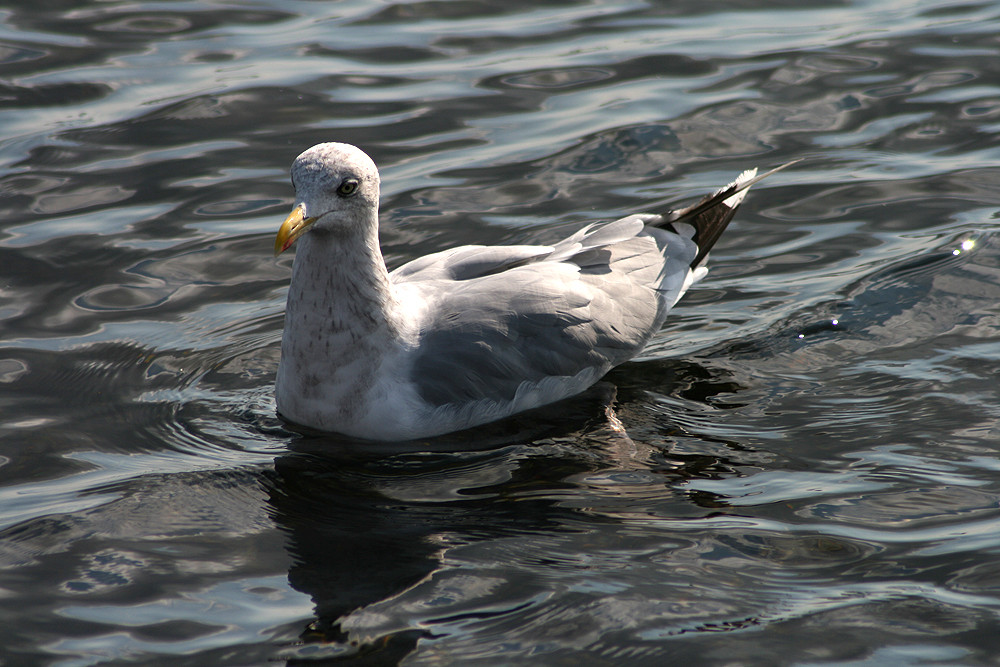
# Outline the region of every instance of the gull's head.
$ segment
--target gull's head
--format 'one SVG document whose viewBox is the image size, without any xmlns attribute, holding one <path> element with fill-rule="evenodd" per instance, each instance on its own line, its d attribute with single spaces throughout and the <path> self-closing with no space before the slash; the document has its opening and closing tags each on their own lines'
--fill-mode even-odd
<svg viewBox="0 0 1000 667">
<path fill-rule="evenodd" d="M 346 232 L 361 225 L 371 224 L 377 216 L 380 178 L 375 164 L 363 151 L 349 144 L 337 143 L 324 143 L 313 146 L 298 156 L 291 167 L 291 176 L 296 198 L 295 207 L 280 227 L 275 243 L 275 255 L 279 254 L 290 247 L 298 238 L 312 228 Z"/>
</svg>

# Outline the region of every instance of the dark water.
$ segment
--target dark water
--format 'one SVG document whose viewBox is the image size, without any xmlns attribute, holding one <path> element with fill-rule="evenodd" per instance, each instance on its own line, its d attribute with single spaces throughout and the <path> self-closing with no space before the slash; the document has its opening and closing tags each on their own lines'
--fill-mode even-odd
<svg viewBox="0 0 1000 667">
<path fill-rule="evenodd" d="M 0 453 L 0 651 L 3 665 L 269 665 L 273 664 L 546 665 L 982 665 L 1000 656 L 1000 245 L 994 233 L 1000 205 L 1000 11 L 994 2 L 411 2 L 26 3 L 0 10 L 0 275 L 2 442 Z M 384 168 L 383 242 L 390 265 L 457 244 L 547 242 L 586 222 L 702 195 L 749 166 L 806 160 L 756 187 L 715 253 L 712 274 L 685 298 L 646 355 L 580 398 L 497 425 L 405 448 L 296 434 L 275 418 L 272 391 L 291 256 L 272 259 L 272 236 L 292 201 L 286 170 L 297 152 L 324 139 L 358 143 Z M 626 431 L 611 426 L 608 405 Z"/>
</svg>

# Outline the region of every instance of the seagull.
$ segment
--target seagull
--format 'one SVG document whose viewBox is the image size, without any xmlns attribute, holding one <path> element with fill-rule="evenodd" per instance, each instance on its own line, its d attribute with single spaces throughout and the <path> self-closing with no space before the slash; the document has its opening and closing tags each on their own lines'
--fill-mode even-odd
<svg viewBox="0 0 1000 667">
<path fill-rule="evenodd" d="M 592 385 L 612 368 L 636 356 L 661 327 L 669 311 L 690 286 L 705 276 L 707 254 L 729 223 L 750 186 L 792 162 L 757 177 L 755 168 L 691 206 L 659 213 L 637 213 L 609 222 L 589 225 L 554 245 L 462 246 L 418 258 L 389 272 L 383 259 L 378 238 L 380 175 L 372 159 L 355 145 L 321 143 L 299 154 L 291 168 L 295 206 L 279 229 L 275 242 L 276 256 L 298 242 L 287 300 L 275 394 L 278 411 L 285 420 L 317 430 L 371 440 L 398 441 L 428 438 L 485 424 L 578 394 Z"/>
</svg>

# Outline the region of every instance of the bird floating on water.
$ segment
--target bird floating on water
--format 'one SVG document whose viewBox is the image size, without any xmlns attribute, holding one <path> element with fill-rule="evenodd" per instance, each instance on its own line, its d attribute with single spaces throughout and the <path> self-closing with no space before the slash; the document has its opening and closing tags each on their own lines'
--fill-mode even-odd
<svg viewBox="0 0 1000 667">
<path fill-rule="evenodd" d="M 288 295 L 276 389 L 277 410 L 286 419 L 312 428 L 375 440 L 406 440 L 435 436 L 480 425 L 581 393 L 612 368 L 636 356 L 663 324 L 668 312 L 692 284 L 705 276 L 707 254 L 727 226 L 750 186 L 789 163 L 758 177 L 754 168 L 692 206 L 656 214 L 636 213 L 612 222 L 589 225 L 554 245 L 464 246 L 424 256 L 388 272 L 378 240 L 379 174 L 374 162 L 359 148 L 344 143 L 322 143 L 298 155 L 290 170 L 296 198 L 294 209 L 281 226 L 275 242 L 276 256 L 299 241 Z"/>
</svg>

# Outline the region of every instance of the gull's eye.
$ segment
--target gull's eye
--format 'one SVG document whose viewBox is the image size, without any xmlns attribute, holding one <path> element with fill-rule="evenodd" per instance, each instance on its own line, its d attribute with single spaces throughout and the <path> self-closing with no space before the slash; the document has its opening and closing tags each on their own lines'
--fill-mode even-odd
<svg viewBox="0 0 1000 667">
<path fill-rule="evenodd" d="M 337 188 L 336 193 L 342 197 L 349 197 L 357 193 L 359 186 L 359 181 L 355 179 L 345 179 Z"/>
</svg>

